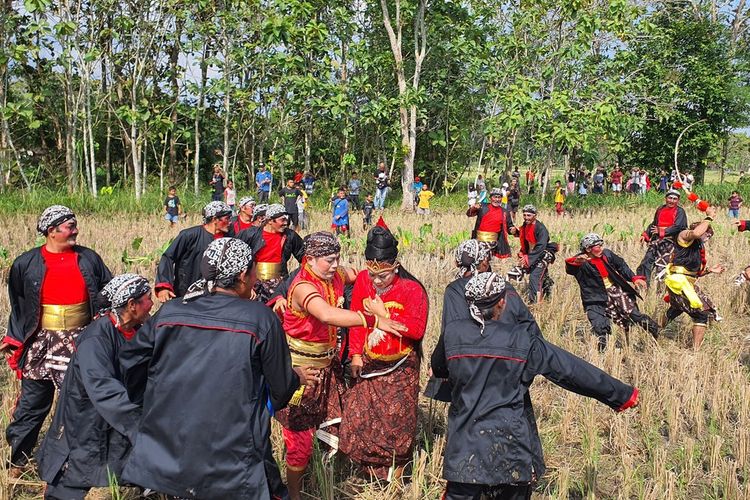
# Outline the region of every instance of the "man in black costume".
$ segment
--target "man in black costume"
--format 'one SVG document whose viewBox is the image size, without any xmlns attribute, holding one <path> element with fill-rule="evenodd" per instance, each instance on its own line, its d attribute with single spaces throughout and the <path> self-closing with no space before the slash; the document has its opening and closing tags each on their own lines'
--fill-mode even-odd
<svg viewBox="0 0 750 500">
<path fill-rule="evenodd" d="M 656 210 L 653 220 L 642 234 L 641 241 L 648 244 L 647 250 L 636 271 L 638 275 L 645 277 L 647 284 L 650 280 L 655 266 L 660 270 L 664 268 L 670 259 L 674 248 L 673 238 L 681 231 L 687 227 L 687 217 L 684 209 L 679 206 L 680 192 L 672 189 L 665 195 L 665 204 Z"/>
</svg>

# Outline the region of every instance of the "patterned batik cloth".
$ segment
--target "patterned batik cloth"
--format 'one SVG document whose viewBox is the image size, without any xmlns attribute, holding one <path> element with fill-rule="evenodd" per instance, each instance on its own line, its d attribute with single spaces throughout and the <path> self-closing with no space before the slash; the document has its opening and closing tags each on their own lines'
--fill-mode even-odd
<svg viewBox="0 0 750 500">
<path fill-rule="evenodd" d="M 273 278 L 266 280 L 257 280 L 254 289 L 257 295 L 257 298 L 260 302 L 265 303 L 270 300 L 279 284 L 286 278 L 282 277 L 279 277 L 277 278 Z"/>
<path fill-rule="evenodd" d="M 382 480 L 388 480 L 390 468 L 403 466 L 412 460 L 417 430 L 420 361 L 417 353 L 412 351 L 396 369 L 388 373 L 370 378 L 360 378 L 357 382 L 344 396 L 343 418 L 340 430 L 340 450 L 372 475 Z M 363 358 L 363 374 L 386 371 L 396 363 L 372 360 L 365 354 Z"/>
<path fill-rule="evenodd" d="M 35 380 L 52 380 L 58 389 L 61 387 L 71 356 L 75 349 L 74 341 L 85 327 L 81 327 L 70 330 L 52 330 L 42 329 L 37 333 L 28 350 L 22 373 L 24 379 Z"/>
<path fill-rule="evenodd" d="M 670 308 L 678 310 L 687 314 L 698 311 L 695 309 L 691 308 L 688 298 L 682 294 L 677 294 L 667 287 L 669 298 Z M 693 288 L 703 304 L 702 311 L 708 314 L 710 318 L 718 320 L 715 306 L 711 299 L 702 290 L 697 283 L 693 283 Z"/>
<path fill-rule="evenodd" d="M 674 249 L 674 244 L 671 240 L 664 238 L 666 239 L 655 240 L 650 242 L 648 251 L 652 251 L 655 255 L 654 266 L 652 276 L 656 276 L 659 281 L 663 281 L 665 276 L 665 270 L 667 266 L 672 260 Z"/>
<path fill-rule="evenodd" d="M 630 315 L 636 306 L 635 301 L 623 291 L 620 287 L 614 285 L 606 289 L 608 300 L 606 308 L 606 312 L 612 321 L 626 331 L 628 331 L 632 322 L 630 319 Z"/>
</svg>

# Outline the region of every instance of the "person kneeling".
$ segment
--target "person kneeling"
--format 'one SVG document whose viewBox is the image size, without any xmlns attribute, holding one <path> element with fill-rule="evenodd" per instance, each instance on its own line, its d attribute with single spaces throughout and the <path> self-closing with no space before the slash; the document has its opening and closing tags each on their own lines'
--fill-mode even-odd
<svg viewBox="0 0 750 500">
<path fill-rule="evenodd" d="M 534 481 L 545 473 L 542 450 L 528 390 L 536 375 L 542 375 L 568 390 L 594 398 L 620 412 L 637 404 L 639 390 L 616 379 L 576 356 L 545 341 L 533 320 L 510 322 L 501 318 L 505 305 L 506 284 L 502 277 L 494 273 L 482 273 L 470 279 L 465 288 L 465 296 L 471 311 L 472 320 L 463 319 L 451 322 L 441 335 L 431 359 L 433 375 L 448 378 L 452 384 L 452 400 L 449 412 L 443 476 L 448 481 L 444 500 L 479 500 L 482 496 L 512 499 L 530 498 Z"/>
<path fill-rule="evenodd" d="M 71 500 L 84 499 L 90 487 L 105 487 L 110 485 L 112 478 L 119 480 L 125 458 L 130 451 L 140 414 L 138 407 L 130 401 L 121 378 L 118 356 L 121 347 L 135 335 L 135 331 L 148 317 L 153 304 L 149 282 L 144 277 L 134 274 L 124 274 L 114 277 L 100 292 L 103 307 L 98 317 L 80 334 L 62 386 L 56 412 L 49 430 L 37 454 L 40 477 L 48 483 L 44 498 L 51 500 Z"/>
</svg>

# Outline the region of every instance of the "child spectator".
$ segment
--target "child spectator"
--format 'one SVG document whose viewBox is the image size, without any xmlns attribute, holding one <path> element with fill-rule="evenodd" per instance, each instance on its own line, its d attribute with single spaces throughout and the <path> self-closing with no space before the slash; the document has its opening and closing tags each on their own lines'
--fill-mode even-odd
<svg viewBox="0 0 750 500">
<path fill-rule="evenodd" d="M 359 198 L 362 181 L 358 177 L 357 172 L 352 172 L 351 177 L 349 181 L 349 198 L 352 204 L 354 210 L 358 210 L 360 207 L 360 203 Z"/>
<path fill-rule="evenodd" d="M 591 173 L 587 173 L 584 178 L 583 176 L 579 178 L 579 182 L 578 195 L 585 198 L 588 194 L 588 188 L 591 177 Z"/>
<path fill-rule="evenodd" d="M 740 209 L 743 203 L 743 200 L 740 195 L 738 191 L 733 191 L 729 199 L 729 204 L 728 217 L 735 219 L 739 219 L 740 215 Z"/>
<path fill-rule="evenodd" d="M 296 187 L 300 192 L 300 196 L 298 196 L 296 201 L 298 213 L 299 223 L 299 228 L 305 230 L 308 228 L 308 213 L 306 209 L 307 203 L 309 196 L 303 188 L 303 184 L 301 183 L 297 183 Z"/>
<path fill-rule="evenodd" d="M 229 206 L 232 211 L 232 216 L 236 215 L 235 209 L 236 199 L 236 190 L 234 189 L 234 185 L 232 180 L 228 180 L 227 185 L 224 192 L 225 203 Z"/>
<path fill-rule="evenodd" d="M 556 213 L 559 215 L 563 215 L 565 210 L 564 209 L 564 204 L 566 196 L 565 191 L 562 186 L 560 181 L 556 181 L 555 184 L 554 200 Z"/>
<path fill-rule="evenodd" d="M 478 194 L 477 190 L 475 185 L 471 184 L 473 185 L 469 185 L 467 194 L 468 196 L 468 206 L 471 207 L 477 204 Z"/>
<path fill-rule="evenodd" d="M 372 195 L 368 194 L 362 208 L 363 212 L 363 231 L 367 231 L 367 228 L 372 225 L 372 214 L 375 208 Z"/>
<path fill-rule="evenodd" d="M 508 210 L 508 194 L 509 186 L 507 182 L 502 184 L 502 194 L 501 205 L 504 210 Z"/>
<path fill-rule="evenodd" d="M 176 194 L 176 186 L 170 186 L 168 190 L 168 195 L 164 202 L 165 214 L 165 219 L 170 222 L 170 227 L 173 227 L 178 222 L 181 211 L 181 206 L 179 197 Z"/>
<path fill-rule="evenodd" d="M 343 234 L 348 236 L 349 216 L 349 203 L 346 197 L 346 193 L 344 189 L 339 189 L 337 193 L 337 197 L 332 201 L 333 217 L 331 226 L 336 235 Z"/>
<path fill-rule="evenodd" d="M 419 202 L 419 197 L 422 191 L 423 183 L 419 177 L 415 177 L 412 186 L 412 192 L 414 197 L 413 204 L 416 208 Z"/>
<path fill-rule="evenodd" d="M 433 192 L 429 190 L 428 184 L 422 184 L 421 190 L 418 194 L 417 214 L 424 215 L 430 215 L 430 199 L 434 196 Z"/>
</svg>

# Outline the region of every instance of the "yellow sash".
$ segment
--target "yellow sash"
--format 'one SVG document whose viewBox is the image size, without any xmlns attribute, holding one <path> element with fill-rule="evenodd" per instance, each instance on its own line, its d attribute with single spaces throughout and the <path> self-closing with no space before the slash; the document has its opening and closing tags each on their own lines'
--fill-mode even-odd
<svg viewBox="0 0 750 500">
<path fill-rule="evenodd" d="M 79 304 L 65 305 L 50 305 L 42 304 L 41 321 L 40 325 L 42 329 L 58 331 L 71 330 L 85 326 L 90 322 L 90 312 L 88 302 L 77 303 Z"/>
</svg>

